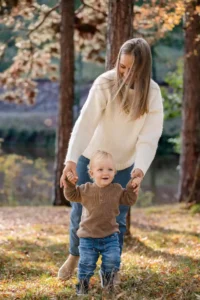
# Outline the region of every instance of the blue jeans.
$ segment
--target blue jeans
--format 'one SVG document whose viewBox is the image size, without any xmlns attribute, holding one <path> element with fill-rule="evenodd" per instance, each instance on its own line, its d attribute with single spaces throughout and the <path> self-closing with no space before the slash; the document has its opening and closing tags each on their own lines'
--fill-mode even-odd
<svg viewBox="0 0 200 300">
<path fill-rule="evenodd" d="M 80 243 L 79 248 L 80 256 L 78 270 L 78 277 L 79 281 L 81 280 L 85 280 L 89 281 L 92 275 L 94 275 L 94 271 L 96 268 L 96 264 L 100 254 L 102 257 L 101 272 L 105 275 L 114 273 L 118 271 L 120 267 L 120 252 L 118 232 L 111 235 L 104 238 L 80 238 Z"/>
<path fill-rule="evenodd" d="M 79 203 L 71 202 L 72 210 L 71 209 L 70 222 L 70 246 L 69 250 L 70 254 L 74 255 L 75 256 L 79 256 L 79 248 L 78 250 L 79 243 L 79 239 L 76 233 L 79 227 L 79 225 L 82 213 L 82 205 Z M 83 156 L 80 156 L 77 165 L 78 182 L 76 183 L 79 185 L 84 184 L 87 182 L 92 182 L 88 174 L 88 169 L 87 167 L 89 163 L 89 159 Z M 126 217 L 129 207 L 129 206 L 124 205 L 120 205 L 119 209 L 121 213 L 117 216 L 116 220 L 119 225 L 119 229 L 120 231 L 119 235 L 120 253 L 122 252 L 123 242 L 124 233 L 126 232 Z M 117 172 L 113 181 L 113 183 L 117 183 L 121 184 L 121 186 L 125 188 L 127 183 L 130 179 L 130 174 L 133 167 L 133 166 L 130 167 L 125 169 Z"/>
</svg>

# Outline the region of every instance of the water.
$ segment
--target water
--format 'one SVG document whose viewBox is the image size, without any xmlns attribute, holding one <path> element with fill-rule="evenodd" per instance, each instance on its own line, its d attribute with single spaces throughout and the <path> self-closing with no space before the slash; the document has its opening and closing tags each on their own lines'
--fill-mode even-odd
<svg viewBox="0 0 200 300">
<path fill-rule="evenodd" d="M 7 205 L 11 206 L 18 205 L 51 205 L 52 192 L 54 181 L 54 149 L 49 150 L 42 148 L 4 148 L 0 160 L 0 205 Z M 176 198 L 179 175 L 177 168 L 179 160 L 178 156 L 172 155 L 168 156 L 157 156 L 153 162 L 142 183 L 140 197 L 138 202 L 138 206 L 143 206 L 155 204 L 172 203 L 177 202 Z"/>
</svg>

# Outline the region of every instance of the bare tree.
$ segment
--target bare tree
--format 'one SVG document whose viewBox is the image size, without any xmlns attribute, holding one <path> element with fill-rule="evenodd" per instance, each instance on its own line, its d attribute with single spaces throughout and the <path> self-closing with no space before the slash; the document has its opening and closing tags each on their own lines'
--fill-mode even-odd
<svg viewBox="0 0 200 300">
<path fill-rule="evenodd" d="M 106 65 L 106 69 L 108 70 L 114 67 L 120 47 L 125 41 L 133 37 L 133 9 L 134 1 L 130 0 L 109 0 L 108 9 L 108 23 L 107 42 Z M 130 214 L 130 208 L 127 217 L 127 230 L 126 234 L 130 236 L 130 223 L 131 219 Z"/>
<path fill-rule="evenodd" d="M 73 39 L 74 27 L 74 1 L 61 0 L 61 42 L 61 50 L 60 73 L 60 95 L 59 104 L 58 121 L 58 125 L 56 139 L 56 145 L 55 178 L 54 196 L 53 203 L 55 205 L 59 205 L 66 204 L 66 201 L 63 195 L 63 192 L 59 186 L 60 177 L 64 166 L 63 164 L 66 154 L 68 143 L 70 136 L 73 124 L 73 111 L 72 111 L 74 99 L 74 43 Z"/>
<path fill-rule="evenodd" d="M 182 151 L 180 160 L 181 172 L 179 187 L 179 201 L 186 201 L 192 203 L 200 203 L 200 41 L 199 37 L 200 33 L 200 15 L 198 12 L 198 8 L 200 4 L 200 0 L 193 0 L 188 2 L 187 1 L 185 20 L 186 21 L 185 28 L 185 49 L 184 72 L 184 87 L 182 113 Z"/>
</svg>

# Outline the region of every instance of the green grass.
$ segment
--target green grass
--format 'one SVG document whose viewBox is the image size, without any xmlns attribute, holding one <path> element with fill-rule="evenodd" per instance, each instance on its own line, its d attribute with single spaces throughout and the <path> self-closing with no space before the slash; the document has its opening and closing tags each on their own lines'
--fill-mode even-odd
<svg viewBox="0 0 200 300">
<path fill-rule="evenodd" d="M 89 296 L 82 299 L 131 299 L 141 300 L 162 299 L 193 300 L 200 298 L 200 230 L 199 215 L 192 215 L 178 205 L 172 206 L 168 205 L 151 208 L 132 208 L 132 237 L 126 237 L 124 250 L 122 255 L 121 284 L 116 288 L 114 293 L 109 295 L 101 289 L 97 271 L 91 281 Z M 70 208 L 61 207 L 18 207 L 14 208 L 2 207 L 0 213 L 0 217 L 2 221 L 0 229 L 0 241 L 1 245 L 0 252 L 0 299 L 77 299 L 75 292 L 76 276 L 66 282 L 59 281 L 56 277 L 59 268 L 66 258 L 69 244 L 68 225 Z"/>
</svg>

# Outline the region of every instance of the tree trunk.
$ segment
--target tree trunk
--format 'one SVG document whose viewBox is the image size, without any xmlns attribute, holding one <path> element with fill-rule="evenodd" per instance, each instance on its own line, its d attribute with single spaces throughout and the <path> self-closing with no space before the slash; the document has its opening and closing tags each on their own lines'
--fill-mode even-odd
<svg viewBox="0 0 200 300">
<path fill-rule="evenodd" d="M 108 22 L 107 41 L 106 64 L 106 69 L 109 70 L 113 68 L 115 64 L 119 50 L 122 44 L 127 40 L 133 37 L 133 2 L 135 1 L 129 0 L 109 0 L 108 7 Z"/>
<path fill-rule="evenodd" d="M 198 36 L 200 33 L 200 16 L 196 9 L 200 4 L 200 0 L 188 2 L 186 9 L 185 45 L 184 77 L 184 91 L 183 96 L 182 119 L 182 151 L 180 161 L 181 170 L 179 186 L 179 201 L 187 201 L 200 204 L 200 172 L 199 168 L 200 154 L 200 40 Z"/>
<path fill-rule="evenodd" d="M 109 0 L 108 9 L 108 22 L 107 41 L 106 64 L 106 69 L 109 70 L 113 68 L 117 59 L 118 53 L 120 48 L 125 41 L 133 37 L 133 9 L 134 1 L 130 0 Z M 130 236 L 130 224 L 131 220 L 130 209 L 127 215 L 127 230 L 126 234 Z"/>
<path fill-rule="evenodd" d="M 59 186 L 60 179 L 64 165 L 64 161 L 66 154 L 68 143 L 70 136 L 73 124 L 73 113 L 74 91 L 74 43 L 73 39 L 74 27 L 74 1 L 61 0 L 61 50 L 60 73 L 60 95 L 59 104 L 58 121 L 58 125 L 56 139 L 56 147 L 55 174 L 55 179 L 54 194 L 53 205 L 62 205 L 67 203 L 63 195 L 63 191 Z"/>
</svg>

